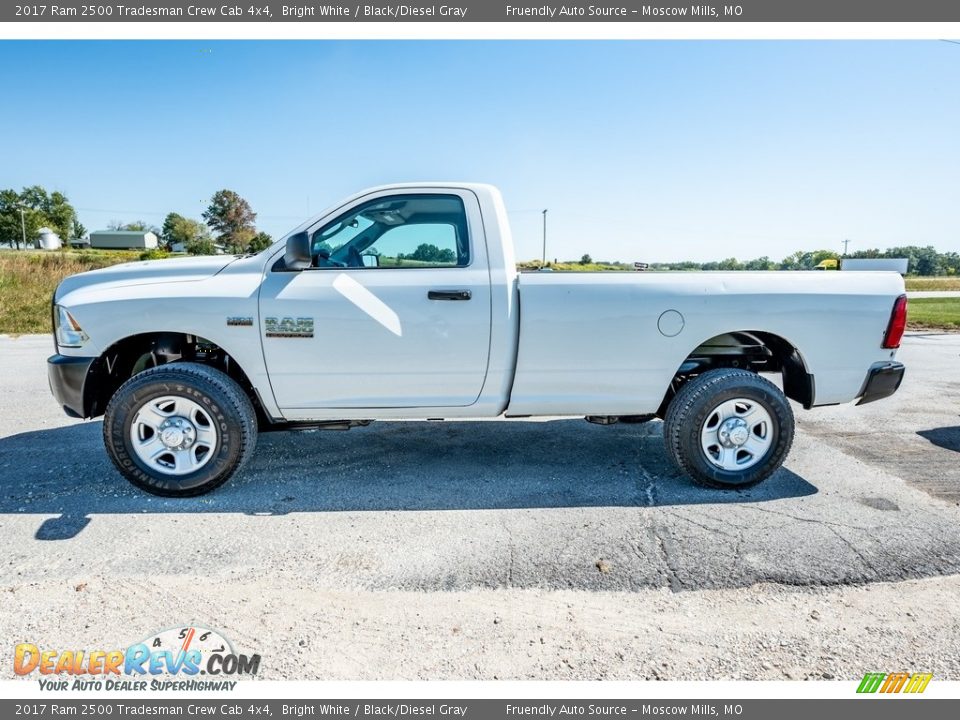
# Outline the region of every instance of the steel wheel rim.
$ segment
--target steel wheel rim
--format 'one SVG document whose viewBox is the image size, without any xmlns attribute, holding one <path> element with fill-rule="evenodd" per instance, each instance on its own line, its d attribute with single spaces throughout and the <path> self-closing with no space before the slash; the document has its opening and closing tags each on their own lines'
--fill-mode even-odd
<svg viewBox="0 0 960 720">
<path fill-rule="evenodd" d="M 219 434 L 210 413 L 198 402 L 181 396 L 167 395 L 149 400 L 138 409 L 131 422 L 130 431 L 131 449 L 138 459 L 152 471 L 171 476 L 182 476 L 195 472 L 208 464 L 215 454 L 219 443 Z"/>
<path fill-rule="evenodd" d="M 721 403 L 709 412 L 700 430 L 701 449 L 708 462 L 721 470 L 733 472 L 749 469 L 762 461 L 773 446 L 774 426 L 770 413 L 756 400 L 744 398 L 734 398 Z"/>
</svg>

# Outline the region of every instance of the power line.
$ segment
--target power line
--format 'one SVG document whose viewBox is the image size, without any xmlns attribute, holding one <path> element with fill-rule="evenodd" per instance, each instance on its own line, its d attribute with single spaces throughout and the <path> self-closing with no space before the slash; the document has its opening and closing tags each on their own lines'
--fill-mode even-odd
<svg viewBox="0 0 960 720">
<path fill-rule="evenodd" d="M 121 215 L 165 216 L 172 211 L 154 211 L 127 209 L 108 209 L 96 208 L 76 207 L 75 210 L 85 212 L 109 213 Z M 268 215 L 257 213 L 258 219 L 280 219 L 284 220 L 295 219 L 303 219 L 303 215 Z"/>
<path fill-rule="evenodd" d="M 166 215 L 167 213 L 156 211 L 132 210 L 104 209 L 79 207 L 78 207 L 74 208 L 79 211 L 88 212 L 110 213 L 125 214 L 150 215 Z"/>
</svg>

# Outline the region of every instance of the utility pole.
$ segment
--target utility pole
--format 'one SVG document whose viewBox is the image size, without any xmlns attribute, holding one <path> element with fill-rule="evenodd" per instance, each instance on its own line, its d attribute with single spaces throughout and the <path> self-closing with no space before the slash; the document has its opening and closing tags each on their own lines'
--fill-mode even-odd
<svg viewBox="0 0 960 720">
<path fill-rule="evenodd" d="M 543 218 L 543 243 L 542 262 L 541 267 L 545 267 L 546 263 L 546 222 L 548 209 L 544 209 L 542 212 Z"/>
<path fill-rule="evenodd" d="M 24 215 L 24 209 L 21 205 L 19 209 L 20 210 L 21 220 L 22 233 L 23 243 L 23 249 L 27 249 L 26 244 L 25 222 Z"/>
<path fill-rule="evenodd" d="M 848 245 L 850 241 L 849 239 L 844 239 L 843 241 L 844 247 L 843 256 L 847 256 L 847 251 Z"/>
</svg>

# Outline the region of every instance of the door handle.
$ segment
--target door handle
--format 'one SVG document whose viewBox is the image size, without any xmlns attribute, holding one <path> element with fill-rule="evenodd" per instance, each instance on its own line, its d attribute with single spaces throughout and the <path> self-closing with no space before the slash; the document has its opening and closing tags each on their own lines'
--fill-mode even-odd
<svg viewBox="0 0 960 720">
<path fill-rule="evenodd" d="M 470 300 L 472 296 L 471 290 L 429 290 L 427 295 L 429 300 L 460 301 Z"/>
</svg>

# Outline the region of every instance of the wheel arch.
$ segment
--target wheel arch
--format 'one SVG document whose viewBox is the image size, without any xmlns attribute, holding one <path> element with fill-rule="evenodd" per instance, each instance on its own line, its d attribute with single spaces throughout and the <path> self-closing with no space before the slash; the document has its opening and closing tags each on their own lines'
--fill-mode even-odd
<svg viewBox="0 0 960 720">
<path fill-rule="evenodd" d="M 759 330 L 739 329 L 716 334 L 704 339 L 690 351 L 678 367 L 657 414 L 662 418 L 669 402 L 686 380 L 710 369 L 725 367 L 748 369 L 758 373 L 781 373 L 784 395 L 799 403 L 806 409 L 813 407 L 815 400 L 815 379 L 797 345 L 787 338 L 777 333 Z"/>
<path fill-rule="evenodd" d="M 183 361 L 195 362 L 212 367 L 223 372 L 240 386 L 250 398 L 261 417 L 269 422 L 273 420 L 265 412 L 259 395 L 246 369 L 235 359 L 235 355 L 216 341 L 192 332 L 164 330 L 132 334 L 115 341 L 94 360 L 89 369 L 83 385 L 83 416 L 89 418 L 97 417 L 103 414 L 109 401 L 122 384 L 131 377 L 148 368 Z"/>
</svg>

